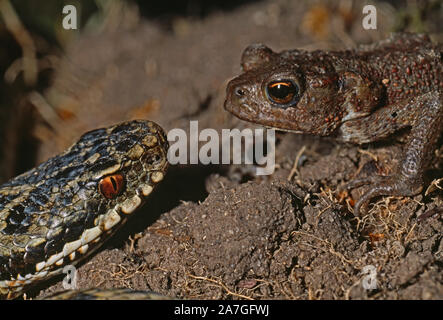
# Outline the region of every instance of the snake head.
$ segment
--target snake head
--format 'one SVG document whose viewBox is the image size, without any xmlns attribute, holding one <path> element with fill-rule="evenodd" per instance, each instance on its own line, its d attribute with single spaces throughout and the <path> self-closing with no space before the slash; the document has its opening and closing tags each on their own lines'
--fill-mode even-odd
<svg viewBox="0 0 443 320">
<path fill-rule="evenodd" d="M 27 287 L 61 273 L 66 264 L 75 264 L 94 251 L 127 220 L 128 216 L 141 206 L 145 200 L 163 178 L 168 166 L 167 156 L 168 144 L 166 136 L 162 128 L 153 122 L 145 120 L 135 120 L 88 132 L 66 151 L 50 159 L 39 166 L 19 176 L 0 187 L 0 294 L 12 298 L 20 294 Z"/>
</svg>

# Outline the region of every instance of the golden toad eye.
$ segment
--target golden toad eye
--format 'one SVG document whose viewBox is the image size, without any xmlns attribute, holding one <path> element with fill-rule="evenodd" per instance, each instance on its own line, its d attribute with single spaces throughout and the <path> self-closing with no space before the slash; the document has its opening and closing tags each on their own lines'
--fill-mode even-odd
<svg viewBox="0 0 443 320">
<path fill-rule="evenodd" d="M 113 199 L 119 195 L 122 191 L 124 186 L 124 179 L 123 175 L 119 174 L 115 174 L 104 177 L 100 180 L 99 185 L 99 190 L 102 195 L 106 198 L 109 199 Z"/>
<path fill-rule="evenodd" d="M 273 103 L 280 104 L 287 104 L 294 100 L 293 99 L 298 97 L 299 93 L 299 86 L 290 80 L 277 80 L 279 81 L 274 81 L 268 84 L 266 88 L 266 92 L 268 97 Z"/>
</svg>

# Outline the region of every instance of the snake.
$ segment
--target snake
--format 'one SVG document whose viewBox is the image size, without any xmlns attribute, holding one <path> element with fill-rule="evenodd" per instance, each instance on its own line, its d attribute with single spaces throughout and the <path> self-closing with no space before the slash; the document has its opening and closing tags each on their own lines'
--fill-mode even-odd
<svg viewBox="0 0 443 320">
<path fill-rule="evenodd" d="M 60 292 L 58 292 L 45 298 L 45 300 L 171 300 L 171 297 L 166 296 L 150 291 L 133 290 L 126 288 L 98 289 L 100 288 L 90 288 L 82 290 L 67 290 Z"/>
<path fill-rule="evenodd" d="M 95 129 L 84 134 L 68 149 L 0 186 L 0 299 L 14 299 L 27 292 L 29 288 L 48 280 L 62 273 L 65 265 L 76 265 L 94 252 L 121 227 L 136 210 L 140 208 L 166 174 L 168 166 L 167 153 L 169 145 L 165 132 L 157 123 L 147 120 L 132 120 L 104 128 Z"/>
</svg>

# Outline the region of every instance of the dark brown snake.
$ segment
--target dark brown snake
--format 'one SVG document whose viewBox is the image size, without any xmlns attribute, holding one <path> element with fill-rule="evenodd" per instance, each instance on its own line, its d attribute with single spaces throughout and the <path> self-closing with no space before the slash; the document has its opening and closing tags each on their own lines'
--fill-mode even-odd
<svg viewBox="0 0 443 320">
<path fill-rule="evenodd" d="M 168 165 L 167 157 L 168 143 L 163 129 L 152 121 L 136 120 L 88 132 L 66 151 L 52 158 L 33 169 L 0 186 L 0 298 L 15 298 L 24 293 L 30 287 L 47 280 L 61 273 L 65 265 L 74 265 L 93 252 L 120 227 L 135 210 L 139 208 L 155 187 L 164 178 Z"/>
</svg>

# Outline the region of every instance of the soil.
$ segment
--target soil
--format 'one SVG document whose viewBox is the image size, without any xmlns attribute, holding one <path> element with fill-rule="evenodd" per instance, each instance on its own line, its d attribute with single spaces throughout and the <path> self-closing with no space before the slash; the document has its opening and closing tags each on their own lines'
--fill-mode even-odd
<svg viewBox="0 0 443 320">
<path fill-rule="evenodd" d="M 141 210 L 95 255 L 79 267 L 78 287 L 82 289 L 92 287 L 108 288 L 119 287 L 153 291 L 179 299 L 443 299 L 443 217 L 439 214 L 427 214 L 442 206 L 441 189 L 436 187 L 416 197 L 384 197 L 372 202 L 367 213 L 361 217 L 352 216 L 352 205 L 365 190 L 356 190 L 349 194 L 338 189 L 355 176 L 391 173 L 402 149 L 401 142 L 391 139 L 382 143 L 359 146 L 339 144 L 332 140 L 277 132 L 276 170 L 272 176 L 252 176 L 251 166 L 229 165 L 180 165 L 171 167 L 164 181 Z M 223 109 L 226 81 L 240 72 L 239 59 L 244 48 L 251 43 L 263 42 L 275 50 L 294 48 L 317 49 L 343 49 L 385 38 L 393 26 L 392 16 L 396 9 L 385 3 L 378 3 L 378 30 L 362 30 L 362 1 L 347 7 L 341 3 L 278 0 L 248 3 L 224 10 L 217 10 L 198 18 L 178 15 L 166 25 L 137 14 L 132 6 L 125 8 L 99 31 L 85 32 L 69 45 L 56 70 L 51 87 L 43 94 L 60 118 L 47 118 L 36 126 L 34 134 L 41 140 L 37 161 L 43 161 L 71 144 L 85 131 L 129 119 L 148 118 L 168 129 L 179 128 L 188 129 L 190 120 L 199 120 L 199 130 L 255 127 L 233 117 Z M 439 145 L 429 176 L 430 180 L 442 177 L 442 149 Z M 49 287 L 47 283 L 29 295 L 40 298 L 63 289 L 59 280 Z M 370 276 L 368 268 L 376 275 L 375 289 L 363 288 Z M 425 212 L 429 217 L 420 219 Z"/>
</svg>

